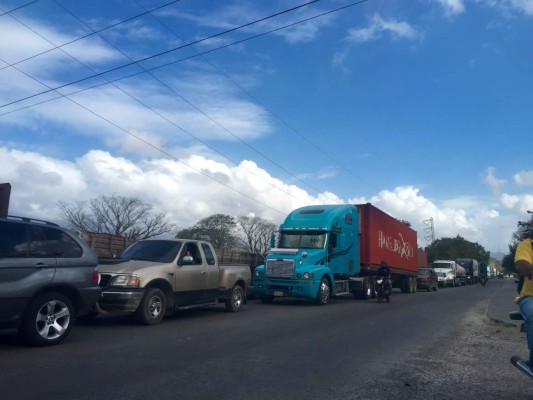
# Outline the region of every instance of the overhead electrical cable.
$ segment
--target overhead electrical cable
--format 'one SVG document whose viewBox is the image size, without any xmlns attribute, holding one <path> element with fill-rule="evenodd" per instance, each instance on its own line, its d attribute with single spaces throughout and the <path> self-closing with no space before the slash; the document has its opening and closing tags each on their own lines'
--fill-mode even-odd
<svg viewBox="0 0 533 400">
<path fill-rule="evenodd" d="M 31 98 L 67 87 L 93 78 L 100 77 L 108 73 L 117 71 L 124 68 L 135 65 L 139 63 L 165 55 L 176 51 L 223 35 L 258 23 L 295 10 L 319 1 L 320 0 L 314 0 L 297 6 L 239 26 L 189 43 L 149 56 L 143 58 L 117 67 L 112 68 L 102 72 L 61 85 L 54 87 L 42 92 L 38 93 L 1 105 L 0 108 L 8 106 Z M 315 16 L 283 27 L 284 28 L 298 24 L 319 17 Z M 262 33 L 264 34 L 256 35 L 255 37 L 263 36 L 268 33 Z M 271 30 L 269 33 L 282 29 L 282 28 Z M 358 4 L 369 0 L 360 0 Z M 325 15 L 334 11 L 331 11 L 320 15 Z M 337 10 L 346 8 L 349 6 L 345 6 Z M 225 45 L 218 48 L 229 47 Z"/>
<path fill-rule="evenodd" d="M 265 207 L 282 215 L 286 215 L 286 213 L 258 200 L 247 194 L 231 186 L 208 173 L 196 168 L 150 142 L 133 133 L 85 106 L 78 102 L 64 95 L 66 99 L 82 108 L 93 115 L 99 118 L 147 145 L 174 160 L 186 166 L 204 176 L 249 199 Z M 31 79 L 36 81 L 46 87 L 47 85 L 43 82 L 21 70 L 15 66 L 14 68 Z M 4 60 L 0 59 L 0 61 L 6 62 Z"/>
<path fill-rule="evenodd" d="M 18 10 L 22 9 L 40 1 L 41 0 L 36 0 L 29 2 L 20 6 L 7 11 L 5 11 L 2 13 L 0 13 L 0 17 Z"/>
<path fill-rule="evenodd" d="M 206 146 L 229 160 L 238 166 L 238 163 L 230 159 L 185 129 L 163 115 L 151 107 L 147 104 L 113 83 L 112 84 L 113 86 L 132 99 L 158 116 Z M 13 16 L 10 16 L 16 21 L 55 47 L 55 44 L 25 23 Z M 264 179 L 252 171 L 245 169 L 250 173 L 269 184 L 276 189 L 298 200 L 303 200 L 297 198 L 292 194 L 270 182 L 265 181 Z M 200 110 L 174 90 L 167 85 L 152 74 L 150 74 L 152 77 L 180 97 L 184 101 L 196 109 L 201 112 Z M 65 54 L 82 65 L 89 70 L 94 72 L 91 67 L 84 63 L 67 52 L 63 49 L 59 49 Z M 84 24 L 90 29 L 92 28 L 67 9 L 60 4 L 55 2 L 60 6 L 69 14 L 80 22 Z M 46 87 L 48 86 L 36 78 L 15 67 L 18 70 L 23 73 L 28 77 L 32 79 Z M 205 116 L 230 133 L 230 131 L 206 114 L 202 112 Z M 103 38 L 102 39 L 119 51 L 125 56 L 129 58 L 130 57 Z M 72 100 L 67 96 L 61 96 L 67 98 L 68 100 Z M 73 103 L 80 105 L 77 101 Z M 106 118 L 105 120 L 109 122 Z"/>
<path fill-rule="evenodd" d="M 254 39 L 285 29 L 289 28 L 316 18 L 339 11 L 343 9 L 357 5 L 365 2 L 369 0 L 361 0 L 342 7 L 332 10 L 301 20 L 252 36 L 236 41 L 183 58 L 169 62 L 137 72 L 113 79 L 94 85 L 67 93 L 66 95 L 70 95 L 79 93 L 88 90 L 133 77 L 178 63 L 184 61 L 188 60 L 207 54 Z M 0 114 L 0 116 L 29 108 L 63 97 L 63 94 L 59 94 L 59 96 L 38 102 L 6 112 Z M 1 108 L 20 102 L 26 99 L 26 98 L 2 105 Z M 75 84 L 80 81 L 75 81 L 57 88 L 56 89 Z M 36 94 L 34 95 L 27 98 L 30 98 L 35 97 L 41 94 Z M 92 78 L 90 77 L 80 80 L 82 81 Z M 45 93 L 47 93 L 55 90 L 51 89 Z"/>
<path fill-rule="evenodd" d="M 133 20 L 140 17 L 161 9 L 178 2 L 182 0 L 174 0 L 170 2 L 149 10 L 113 24 L 88 34 L 69 41 L 37 54 L 31 56 L 8 65 L 9 66 L 13 66 L 40 56 L 48 53 L 57 49 L 68 45 L 96 34 L 125 23 Z M 40 0 L 35 1 L 26 5 L 29 5 Z M 2 67 L 0 70 L 7 68 L 8 67 Z M 9 13 L 10 12 L 6 12 L 2 15 Z"/>
<path fill-rule="evenodd" d="M 337 159 L 330 155 L 291 125 L 273 111 L 258 99 L 210 61 L 202 54 L 200 54 L 193 45 L 191 49 L 206 63 L 249 97 L 256 103 L 262 107 L 283 124 L 299 136 L 315 149 L 340 167 L 346 172 L 357 179 L 363 182 L 370 187 L 374 187 L 376 189 L 373 185 L 365 181 L 360 177 L 355 174 L 349 169 L 340 163 Z M 179 39 L 179 35 L 175 33 L 173 29 L 166 24 L 159 18 L 153 14 L 150 15 L 155 20 L 174 36 Z M 141 7 L 143 7 L 138 1 L 134 1 Z"/>
<path fill-rule="evenodd" d="M 321 192 L 320 190 L 307 183 L 299 178 L 280 164 L 274 161 L 262 152 L 224 126 L 174 89 L 158 78 L 150 72 L 147 72 L 151 77 L 177 96 L 191 107 L 200 113 L 205 117 L 256 153 L 304 185 L 319 193 Z M 140 100 L 136 98 L 121 88 L 114 85 L 116 87 L 124 93 L 165 120 L 184 132 L 194 139 L 200 142 L 237 165 L 238 164 L 221 153 L 205 142 L 201 140 L 194 135 L 165 117 Z M 53 1 L 66 12 L 88 28 L 92 30 L 92 28 L 56 0 Z M 126 57 L 131 60 L 131 57 L 126 54 L 104 38 L 100 37 L 107 43 Z M 286 191 L 270 183 L 274 187 L 293 197 L 293 195 Z M 259 176 L 251 171 L 247 171 L 249 172 L 259 177 Z M 139 64 L 138 66 L 143 69 L 145 68 Z M 91 68 L 82 63 L 85 66 L 89 69 Z"/>
</svg>

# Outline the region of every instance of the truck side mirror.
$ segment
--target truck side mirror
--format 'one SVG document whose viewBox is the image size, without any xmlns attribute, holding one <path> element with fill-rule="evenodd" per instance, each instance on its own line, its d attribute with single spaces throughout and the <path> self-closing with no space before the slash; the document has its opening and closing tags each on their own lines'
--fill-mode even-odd
<svg viewBox="0 0 533 400">
<path fill-rule="evenodd" d="M 181 261 L 180 265 L 192 265 L 194 262 L 194 260 L 192 256 L 184 256 Z"/>
<path fill-rule="evenodd" d="M 275 234 L 274 232 L 271 232 L 270 239 L 270 246 L 271 248 L 275 248 L 276 247 Z"/>
</svg>

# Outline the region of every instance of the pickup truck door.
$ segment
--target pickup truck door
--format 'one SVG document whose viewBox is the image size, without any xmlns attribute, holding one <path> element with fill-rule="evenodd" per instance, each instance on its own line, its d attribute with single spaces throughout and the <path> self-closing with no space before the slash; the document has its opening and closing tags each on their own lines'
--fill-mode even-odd
<svg viewBox="0 0 533 400">
<path fill-rule="evenodd" d="M 182 306 L 200 303 L 207 300 L 206 292 L 208 277 L 205 261 L 202 256 L 197 243 L 193 242 L 187 242 L 183 247 L 178 259 L 175 276 L 175 289 L 174 296 L 175 304 Z M 183 263 L 183 256 L 190 255 L 193 259 L 193 264 Z"/>
<path fill-rule="evenodd" d="M 208 299 L 214 299 L 218 297 L 219 282 L 219 278 L 220 272 L 218 263 L 214 253 L 211 246 L 206 243 L 202 243 L 202 249 L 205 256 L 207 277 L 206 295 Z"/>
</svg>

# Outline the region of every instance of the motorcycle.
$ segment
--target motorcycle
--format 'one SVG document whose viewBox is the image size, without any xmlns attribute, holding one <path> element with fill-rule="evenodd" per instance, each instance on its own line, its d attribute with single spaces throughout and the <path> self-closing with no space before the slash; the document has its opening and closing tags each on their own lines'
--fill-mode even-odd
<svg viewBox="0 0 533 400">
<path fill-rule="evenodd" d="M 482 276 L 480 281 L 482 286 L 484 287 L 487 283 L 488 279 L 486 276 Z"/>
<path fill-rule="evenodd" d="M 520 371 L 529 377 L 533 379 L 533 372 L 526 360 L 523 360 L 520 356 L 515 355 L 511 357 L 510 362 Z M 513 311 L 509 313 L 510 319 L 515 320 L 524 320 L 523 315 L 518 311 Z M 526 324 L 522 323 L 520 328 L 521 332 L 525 332 L 525 325 Z"/>
<path fill-rule="evenodd" d="M 376 291 L 376 296 L 379 303 L 381 303 L 385 298 L 387 302 L 390 302 L 391 296 L 390 290 L 387 288 L 386 279 L 386 278 L 382 276 L 378 276 L 377 278 L 376 276 L 376 283 L 375 287 Z"/>
</svg>

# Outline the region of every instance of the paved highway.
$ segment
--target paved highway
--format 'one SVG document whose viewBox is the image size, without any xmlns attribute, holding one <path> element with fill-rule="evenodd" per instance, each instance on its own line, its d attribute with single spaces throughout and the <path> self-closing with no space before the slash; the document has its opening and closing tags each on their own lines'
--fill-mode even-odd
<svg viewBox="0 0 533 400">
<path fill-rule="evenodd" d="M 512 354 L 527 355 L 524 334 L 519 332 L 517 323 L 507 319 L 507 312 L 513 310 L 514 281 L 494 279 L 484 288 L 479 285 L 410 294 L 394 293 L 391 303 L 355 300 L 349 297 L 332 299 L 330 304 L 322 307 L 294 299 L 278 299 L 270 306 L 253 299 L 238 313 L 226 313 L 223 306 L 179 312 L 156 326 L 137 326 L 126 316 L 103 316 L 90 323 L 77 324 L 66 341 L 58 346 L 45 348 L 28 348 L 21 344 L 13 331 L 0 331 L 0 387 L 2 400 L 57 399 L 269 399 L 461 399 L 480 398 L 484 400 L 533 398 L 533 391 L 527 392 L 533 382 L 513 368 L 508 360 Z"/>
</svg>

